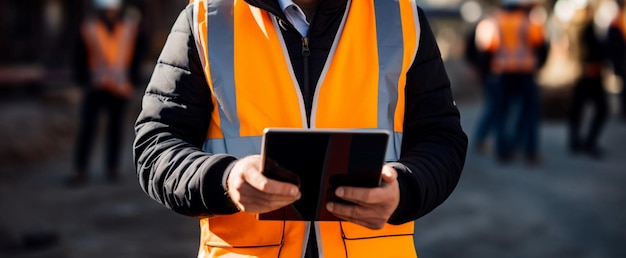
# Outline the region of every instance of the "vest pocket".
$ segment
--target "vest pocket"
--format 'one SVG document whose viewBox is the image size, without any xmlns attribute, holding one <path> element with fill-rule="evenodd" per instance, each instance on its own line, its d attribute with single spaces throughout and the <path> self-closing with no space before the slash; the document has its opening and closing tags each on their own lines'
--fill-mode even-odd
<svg viewBox="0 0 626 258">
<path fill-rule="evenodd" d="M 380 230 L 372 230 L 356 224 L 348 222 L 341 222 L 342 231 L 346 239 L 350 240 L 367 238 L 371 238 L 391 236 L 397 236 L 408 235 L 412 237 L 414 233 L 414 222 L 407 223 L 400 225 L 392 225 L 388 224 Z"/>
<path fill-rule="evenodd" d="M 240 212 L 234 215 L 222 216 L 218 216 L 201 220 L 201 226 L 203 245 L 212 247 L 233 248 L 248 248 L 269 247 L 273 246 L 278 247 L 281 245 L 284 233 L 285 222 L 281 221 L 258 221 L 254 214 Z"/>
<path fill-rule="evenodd" d="M 414 232 L 414 223 L 412 222 L 397 226 L 388 224 L 380 230 L 372 230 L 356 224 L 347 222 L 341 222 L 341 226 L 344 237 L 344 242 L 346 247 L 347 257 L 373 257 L 406 258 L 413 258 L 417 257 L 415 249 L 413 236 Z"/>
<path fill-rule="evenodd" d="M 358 257 L 396 258 L 417 258 L 412 235 L 406 236 L 384 236 L 372 238 L 366 238 L 353 240 L 349 239 L 345 239 L 347 258 Z"/>
</svg>

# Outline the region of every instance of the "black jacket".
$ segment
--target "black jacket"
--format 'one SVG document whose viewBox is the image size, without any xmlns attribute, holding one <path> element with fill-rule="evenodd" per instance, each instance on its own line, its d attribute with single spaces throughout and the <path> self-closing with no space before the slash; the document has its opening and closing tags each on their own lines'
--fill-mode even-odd
<svg viewBox="0 0 626 258">
<path fill-rule="evenodd" d="M 134 145 L 134 156 L 141 187 L 154 199 L 176 212 L 190 216 L 200 217 L 218 214 L 231 214 L 237 211 L 225 193 L 222 183 L 224 176 L 236 159 L 226 154 L 209 154 L 201 151 L 209 123 L 212 107 L 210 91 L 205 78 L 192 33 L 192 7 L 187 7 L 180 15 L 175 23 L 159 59 L 143 100 L 143 109 L 136 123 L 136 137 Z M 444 201 L 454 189 L 459 179 L 464 163 L 467 145 L 467 138 L 460 125 L 459 114 L 453 100 L 449 82 L 435 40 L 424 13 L 420 10 L 421 35 L 420 46 L 415 61 L 407 75 L 405 119 L 401 158 L 397 168 L 401 194 L 400 205 L 389 222 L 393 224 L 399 224 L 414 220 L 428 213 Z M 345 10 L 347 0 L 322 0 L 309 30 L 311 54 L 308 83 L 304 83 L 301 36 L 287 21 L 276 0 L 245 0 L 249 3 L 269 11 L 288 25 L 282 30 L 297 79 L 302 87 L 314 87 L 320 74 Z M 304 94 L 314 94 L 312 88 L 302 88 Z"/>
<path fill-rule="evenodd" d="M 615 26 L 611 26 L 608 31 L 607 40 L 607 46 L 608 56 L 613 66 L 614 73 L 619 76 L 623 79 L 626 79 L 626 39 L 624 35 L 620 29 Z"/>
</svg>

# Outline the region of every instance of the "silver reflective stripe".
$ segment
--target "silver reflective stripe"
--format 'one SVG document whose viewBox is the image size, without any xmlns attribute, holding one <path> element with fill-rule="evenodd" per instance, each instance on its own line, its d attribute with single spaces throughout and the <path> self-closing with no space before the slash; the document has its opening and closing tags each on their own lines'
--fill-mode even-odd
<svg viewBox="0 0 626 258">
<path fill-rule="evenodd" d="M 315 233 L 318 250 L 319 258 L 324 258 L 324 250 L 322 242 L 321 235 L 320 223 L 321 222 L 317 221 L 315 222 L 314 223 Z M 308 239 L 308 233 L 306 238 Z"/>
<path fill-rule="evenodd" d="M 402 66 L 404 55 L 404 44 L 399 2 L 391 3 L 383 1 L 375 1 L 376 30 L 377 34 L 379 67 L 378 94 L 378 127 L 389 131 L 391 135 L 387 149 L 386 161 L 396 161 L 400 151 L 396 151 L 396 142 L 393 134 L 394 130 L 394 121 L 398 97 L 398 87 L 400 76 L 405 76 L 402 74 Z"/>
<path fill-rule="evenodd" d="M 307 248 L 308 244 L 309 236 L 311 228 L 311 223 L 313 222 L 307 221 L 305 223 L 305 230 L 303 240 L 303 247 L 301 253 L 301 258 L 305 258 Z M 316 235 L 319 235 L 317 232 Z M 317 224 L 317 223 L 318 222 L 314 223 Z M 319 240 L 318 243 L 320 242 Z"/>
<path fill-rule="evenodd" d="M 378 128 L 394 131 L 394 116 L 398 98 L 398 85 L 402 70 L 402 65 L 404 54 L 403 37 L 399 3 L 389 4 L 383 1 L 375 1 L 376 27 L 378 46 L 379 72 L 378 111 Z M 389 18 L 394 16 L 394 20 Z"/>
<path fill-rule="evenodd" d="M 386 154 L 385 161 L 388 162 L 393 162 L 399 160 L 400 156 L 401 147 L 402 143 L 403 133 L 399 132 L 394 132 L 390 134 L 390 137 Z"/>
<path fill-rule="evenodd" d="M 399 2 L 392 4 L 382 1 L 375 1 L 379 67 L 379 74 L 378 127 L 390 131 L 391 135 L 386 157 L 386 161 L 394 161 L 399 160 L 403 133 L 394 132 L 394 121 L 398 98 L 399 81 L 401 77 L 406 75 L 402 68 L 405 47 L 404 42 L 401 12 Z M 416 31 L 416 47 L 412 51 L 410 63 L 413 63 L 418 50 L 421 31 L 416 2 L 412 0 L 411 5 Z M 419 85 L 410 85 L 413 87 L 419 87 Z M 395 17 L 395 19 L 390 19 L 390 17 Z"/>
<path fill-rule="evenodd" d="M 411 0 L 411 10 L 413 13 L 413 22 L 415 25 L 415 49 L 413 49 L 413 53 L 411 55 L 411 60 L 409 64 L 413 65 L 417 56 L 417 52 L 420 47 L 420 40 L 422 37 L 422 27 L 420 23 L 420 18 L 419 13 L 417 10 L 417 3 L 415 3 L 415 0 Z M 390 156 L 389 153 L 389 149 L 387 152 L 387 157 L 394 161 L 400 159 L 400 152 L 402 145 L 402 141 L 403 133 L 395 132 L 392 134 L 394 142 L 394 147 L 392 148 L 395 153 Z M 419 85 L 414 85 L 416 86 L 409 85 L 409 87 L 419 87 Z M 410 70 L 410 67 L 406 68 Z"/>
<path fill-rule="evenodd" d="M 199 14 L 199 9 L 200 1 L 194 1 L 193 6 L 193 33 L 199 57 L 201 61 L 203 69 L 206 65 L 205 55 L 202 51 L 202 45 L 200 40 L 198 16 L 201 15 L 206 15 L 204 14 Z"/>
<path fill-rule="evenodd" d="M 305 128 L 307 127 L 307 120 L 305 107 L 304 100 L 301 89 L 298 82 L 293 69 L 293 65 L 291 64 L 291 60 L 288 54 L 289 53 L 281 31 L 281 27 L 278 23 L 277 18 L 273 14 L 269 14 L 272 19 L 274 28 L 278 35 L 277 35 L 280 42 L 283 53 L 287 53 L 283 55 L 286 63 L 289 70 L 290 76 L 298 96 L 298 100 L 300 108 L 301 120 L 302 127 Z"/>
<path fill-rule="evenodd" d="M 413 12 L 414 22 L 416 29 L 416 46 L 414 50 L 412 55 L 412 59 L 410 63 L 413 64 L 420 46 L 421 32 L 421 25 L 419 19 L 420 19 L 419 14 L 417 7 L 416 1 L 415 0 L 411 0 L 412 12 Z"/>
<path fill-rule="evenodd" d="M 417 10 L 417 5 L 415 2 L 415 0 L 411 0 L 411 8 L 413 12 L 413 23 L 415 23 L 416 37 L 415 48 L 413 51 L 413 59 L 411 59 L 411 63 L 412 65 L 415 61 L 415 57 L 417 56 L 417 50 L 419 50 L 420 46 L 420 40 L 422 37 L 422 27 L 420 23 L 420 15 L 418 11 Z"/>
<path fill-rule="evenodd" d="M 260 154 L 262 140 L 262 136 L 255 136 L 253 137 L 247 137 L 225 138 L 207 139 L 203 146 L 203 151 L 210 153 L 227 153 L 238 158 L 243 158 L 243 157 L 255 154 Z"/>
<path fill-rule="evenodd" d="M 231 13 L 233 5 L 233 1 L 228 0 L 224 1 L 211 1 L 207 0 L 207 24 L 208 60 L 208 64 L 210 67 L 213 89 L 215 96 L 220 98 L 217 100 L 219 111 L 221 128 L 225 138 L 239 137 L 240 133 L 240 123 L 237 110 L 234 70 L 234 33 L 233 29 L 234 17 Z M 226 110 L 224 106 L 228 107 Z"/>
</svg>

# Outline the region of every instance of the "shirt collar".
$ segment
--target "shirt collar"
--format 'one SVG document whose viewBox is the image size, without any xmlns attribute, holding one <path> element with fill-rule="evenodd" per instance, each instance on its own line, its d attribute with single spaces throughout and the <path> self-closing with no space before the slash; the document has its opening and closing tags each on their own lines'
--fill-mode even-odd
<svg viewBox="0 0 626 258">
<path fill-rule="evenodd" d="M 294 3 L 293 0 L 278 0 L 280 6 L 283 13 L 286 13 L 287 8 L 289 8 L 293 6 L 302 17 L 306 17 L 301 7 Z"/>
<path fill-rule="evenodd" d="M 284 12 L 287 8 L 293 5 L 294 5 L 298 6 L 292 1 L 294 0 L 278 0 L 280 6 L 282 11 Z"/>
</svg>

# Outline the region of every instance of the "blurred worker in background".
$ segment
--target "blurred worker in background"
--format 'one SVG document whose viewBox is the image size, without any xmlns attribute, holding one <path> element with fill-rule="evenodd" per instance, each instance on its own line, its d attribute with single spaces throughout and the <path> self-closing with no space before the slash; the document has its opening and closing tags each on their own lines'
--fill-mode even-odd
<svg viewBox="0 0 626 258">
<path fill-rule="evenodd" d="M 488 137 L 491 132 L 495 132 L 495 119 L 496 99 L 498 95 L 499 86 L 495 77 L 491 72 L 490 65 L 490 59 L 491 55 L 484 49 L 477 46 L 477 27 L 484 23 L 489 22 L 488 19 L 484 19 L 475 26 L 466 37 L 465 46 L 465 59 L 473 69 L 478 76 L 479 81 L 483 95 L 483 108 L 482 113 L 479 118 L 474 136 L 475 148 L 481 154 L 487 154 L 490 148 L 488 141 Z"/>
<path fill-rule="evenodd" d="M 597 144 L 601 130 L 605 124 L 608 117 L 608 111 L 607 96 L 603 84 L 603 80 L 602 73 L 607 56 L 605 50 L 604 40 L 600 38 L 594 22 L 595 6 L 595 2 L 591 1 L 586 1 L 587 7 L 581 10 L 584 14 L 582 31 L 578 39 L 580 48 L 580 60 L 582 71 L 574 88 L 570 111 L 569 126 L 569 148 L 574 153 L 582 152 L 596 158 L 602 158 L 602 152 Z M 592 101 L 594 108 L 594 114 L 585 137 L 581 137 L 580 133 L 583 115 L 587 101 Z"/>
<path fill-rule="evenodd" d="M 96 15 L 88 18 L 82 24 L 75 57 L 75 69 L 77 80 L 84 88 L 84 95 L 81 112 L 80 125 L 75 153 L 74 171 L 70 178 L 68 183 L 72 185 L 84 183 L 87 179 L 87 171 L 94 138 L 96 132 L 100 111 L 106 111 L 108 116 L 106 147 L 106 179 L 111 182 L 117 181 L 121 146 L 122 131 L 128 100 L 133 96 L 134 86 L 139 82 L 139 66 L 141 50 L 139 46 L 143 44 L 139 31 L 139 17 L 124 12 L 122 0 L 96 0 L 92 2 L 96 10 Z"/>
<path fill-rule="evenodd" d="M 614 73 L 621 78 L 622 84 L 622 90 L 620 94 L 620 107 L 621 105 L 620 114 L 622 119 L 626 122 L 626 9 L 626 0 L 616 0 L 619 7 L 619 12 L 612 22 L 608 32 L 608 51 L 610 52 L 609 56 L 614 68 Z"/>
<path fill-rule="evenodd" d="M 538 146 L 540 113 L 539 90 L 534 77 L 537 71 L 545 62 L 547 55 L 547 45 L 544 35 L 544 25 L 530 18 L 530 11 L 540 2 L 532 0 L 503 0 L 501 8 L 490 17 L 482 21 L 477 27 L 476 43 L 478 48 L 488 53 L 490 62 L 490 71 L 494 76 L 497 87 L 496 110 L 495 115 L 496 119 L 497 141 L 496 151 L 498 160 L 505 163 L 512 159 L 517 148 L 522 145 L 527 162 L 537 165 L 540 161 Z M 519 115 L 513 116 L 508 114 L 514 110 Z"/>
</svg>

